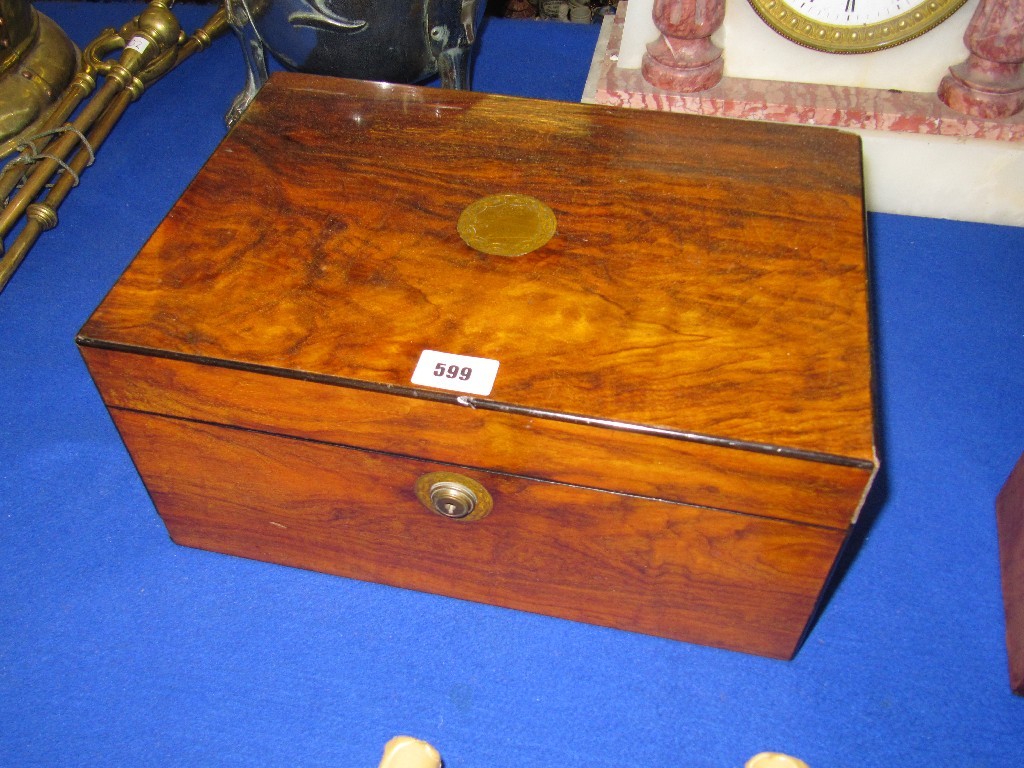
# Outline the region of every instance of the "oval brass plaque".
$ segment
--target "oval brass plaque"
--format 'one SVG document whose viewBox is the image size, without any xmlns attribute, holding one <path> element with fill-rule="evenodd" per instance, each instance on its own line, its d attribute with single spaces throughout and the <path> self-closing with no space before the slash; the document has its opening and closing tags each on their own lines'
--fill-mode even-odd
<svg viewBox="0 0 1024 768">
<path fill-rule="evenodd" d="M 556 232 L 556 218 L 554 212 L 540 200 L 530 196 L 519 194 L 498 194 L 479 199 L 465 208 L 459 218 L 457 227 L 460 235 L 470 247 L 487 254 L 512 257 L 525 255 L 546 244 Z"/>
</svg>

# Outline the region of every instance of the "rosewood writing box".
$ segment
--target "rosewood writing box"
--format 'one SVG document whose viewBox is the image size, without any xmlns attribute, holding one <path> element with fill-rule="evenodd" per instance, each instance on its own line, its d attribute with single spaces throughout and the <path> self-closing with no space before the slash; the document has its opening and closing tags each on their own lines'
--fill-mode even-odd
<svg viewBox="0 0 1024 768">
<path fill-rule="evenodd" d="M 796 650 L 876 471 L 859 140 L 838 132 L 276 73 L 80 332 L 80 351 L 173 540 L 185 545 L 676 639 L 788 659 Z"/>
</svg>

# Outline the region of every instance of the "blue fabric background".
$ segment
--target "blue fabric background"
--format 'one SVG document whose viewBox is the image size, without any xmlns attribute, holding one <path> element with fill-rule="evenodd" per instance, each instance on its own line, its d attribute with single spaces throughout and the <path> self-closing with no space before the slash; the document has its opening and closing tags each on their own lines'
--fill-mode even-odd
<svg viewBox="0 0 1024 768">
<path fill-rule="evenodd" d="M 315 574 L 177 547 L 169 541 L 72 343 L 75 333 L 223 136 L 222 116 L 243 78 L 238 44 L 228 36 L 161 82 L 131 109 L 61 212 L 61 224 L 41 240 L 0 298 L 0 766 L 376 766 L 384 742 L 402 732 L 436 744 L 450 768 L 604 768 L 678 766 L 733 768 L 761 750 L 780 750 L 803 757 L 814 768 L 946 765 L 1024 766 L 1024 700 L 1009 693 L 993 500 L 1024 447 L 1024 229 L 871 215 L 883 473 L 865 512 L 865 525 L 816 626 L 794 662 L 785 663 Z M 478 90 L 577 101 L 581 94 L 598 28 L 496 19 L 484 32 L 475 76 Z M 138 9 L 124 4 L 38 4 L 83 45 L 104 26 L 119 26 Z M 209 9 L 177 7 L 189 31 L 202 22 Z"/>
</svg>

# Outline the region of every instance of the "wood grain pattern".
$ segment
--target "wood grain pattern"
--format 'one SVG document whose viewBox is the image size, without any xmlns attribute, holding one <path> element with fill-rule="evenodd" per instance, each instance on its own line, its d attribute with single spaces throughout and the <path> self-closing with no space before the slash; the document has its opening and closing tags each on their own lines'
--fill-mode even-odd
<svg viewBox="0 0 1024 768">
<path fill-rule="evenodd" d="M 467 469 L 461 471 L 485 485 L 494 498 L 495 510 L 482 520 L 465 524 L 445 519 L 418 504 L 412 489 L 418 475 L 446 467 L 426 462 L 114 409 L 112 413 L 173 539 L 182 544 L 349 577 L 780 658 L 792 657 L 844 536 L 842 532 L 635 498 Z"/>
<path fill-rule="evenodd" d="M 79 334 L 82 353 L 174 540 L 182 544 L 572 619 L 782 658 L 794 653 L 876 470 L 859 139 L 827 131 L 281 74 L 273 77 Z M 479 198 L 500 193 L 531 194 L 555 211 L 558 229 L 551 241 L 524 257 L 489 256 L 469 248 L 456 231 L 461 210 Z M 495 512 L 476 523 L 454 523 L 421 508 L 411 489 L 419 474 L 454 467 L 484 484 L 495 498 Z M 410 383 L 413 368 L 425 348 L 500 361 L 492 394 L 472 398 Z"/>
<path fill-rule="evenodd" d="M 196 356 L 310 372 L 405 390 L 421 349 L 433 349 L 499 360 L 502 368 L 489 399 L 524 407 L 593 417 L 875 462 L 859 145 L 857 137 L 831 131 L 716 120 L 283 74 L 273 78 L 84 329 L 85 337 Z M 462 208 L 482 196 L 504 192 L 529 193 L 553 208 L 559 229 L 548 245 L 521 258 L 485 256 L 463 244 L 454 227 Z"/>
<path fill-rule="evenodd" d="M 1023 454 L 996 499 L 996 506 L 999 541 L 1002 587 L 1006 618 L 1006 632 L 1011 688 L 1016 694 L 1024 696 L 1024 456 Z"/>
<path fill-rule="evenodd" d="M 247 428 L 585 486 L 844 529 L 851 524 L 872 476 L 869 470 L 735 450 L 729 448 L 471 408 L 456 405 L 121 352 L 82 347 L 82 353 L 107 405 Z"/>
</svg>

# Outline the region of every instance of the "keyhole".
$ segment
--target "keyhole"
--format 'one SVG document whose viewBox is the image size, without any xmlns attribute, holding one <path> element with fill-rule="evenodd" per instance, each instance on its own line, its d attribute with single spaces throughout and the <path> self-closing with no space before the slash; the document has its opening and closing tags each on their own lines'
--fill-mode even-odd
<svg viewBox="0 0 1024 768">
<path fill-rule="evenodd" d="M 430 487 L 429 494 L 431 500 L 436 511 L 447 517 L 457 519 L 464 518 L 472 512 L 477 503 L 476 495 L 467 487 L 461 483 L 450 481 L 442 481 L 434 484 Z"/>
<path fill-rule="evenodd" d="M 451 472 L 433 472 L 422 475 L 416 480 L 415 489 L 416 496 L 421 503 L 433 512 L 450 520 L 473 521 L 481 519 L 491 512 L 493 505 L 493 500 L 486 488 L 474 479 Z"/>
</svg>

